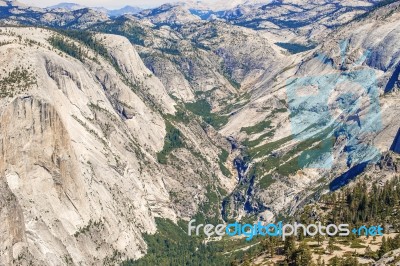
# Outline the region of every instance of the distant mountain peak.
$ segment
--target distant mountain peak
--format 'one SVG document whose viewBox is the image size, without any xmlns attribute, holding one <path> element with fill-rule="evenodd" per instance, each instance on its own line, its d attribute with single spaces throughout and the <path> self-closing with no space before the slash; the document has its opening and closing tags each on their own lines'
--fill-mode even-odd
<svg viewBox="0 0 400 266">
<path fill-rule="evenodd" d="M 187 7 L 195 9 L 219 11 L 228 10 L 244 5 L 262 5 L 269 4 L 275 0 L 232 0 L 228 2 L 223 0 L 216 0 L 218 1 L 210 0 L 201 0 L 197 1 L 195 0 L 191 0 L 193 1 L 189 1 L 181 2 L 181 4 Z"/>
<path fill-rule="evenodd" d="M 82 9 L 87 7 L 85 6 L 74 3 L 62 2 L 64 3 L 56 4 L 58 5 L 49 6 L 48 9 L 64 9 L 72 11 Z"/>
<path fill-rule="evenodd" d="M 114 17 L 120 16 L 123 15 L 132 14 L 136 14 L 143 10 L 141 8 L 127 5 L 126 6 L 120 9 L 113 10 L 109 10 L 108 13 L 109 16 Z"/>
<path fill-rule="evenodd" d="M 59 4 L 47 7 L 47 9 L 54 10 L 61 9 L 63 10 L 74 11 L 86 8 L 88 8 L 101 12 L 105 13 L 111 17 L 116 17 L 128 14 L 136 14 L 143 10 L 139 7 L 135 7 L 127 5 L 124 7 L 120 9 L 110 10 L 103 7 L 89 7 L 74 3 L 73 3 L 64 2 Z"/>
</svg>

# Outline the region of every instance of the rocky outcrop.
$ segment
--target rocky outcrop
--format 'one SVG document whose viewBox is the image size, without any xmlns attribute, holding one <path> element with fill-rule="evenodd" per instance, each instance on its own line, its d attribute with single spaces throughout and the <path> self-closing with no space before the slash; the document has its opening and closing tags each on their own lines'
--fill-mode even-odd
<svg viewBox="0 0 400 266">
<path fill-rule="evenodd" d="M 400 265 L 400 261 L 399 263 L 398 261 L 400 257 L 400 249 L 395 250 L 391 251 L 384 255 L 383 256 L 383 257 L 372 265 L 376 266 L 395 265 Z"/>
<path fill-rule="evenodd" d="M 0 260 L 6 264 L 60 265 L 66 262 L 78 265 L 93 265 L 117 263 L 128 258 L 137 259 L 146 254 L 147 248 L 142 233 L 156 233 L 155 217 L 188 220 L 196 214 L 214 218 L 239 219 L 251 216 L 270 221 L 283 212 L 290 215 L 316 195 L 327 192 L 328 185 L 333 181 L 333 189 L 338 189 L 363 171 L 382 181 L 398 172 L 397 157 L 385 154 L 391 145 L 398 129 L 400 108 L 397 90 L 384 91 L 395 79 L 399 60 L 399 4 L 395 3 L 339 28 L 312 50 L 291 54 L 273 44 L 290 31 L 291 42 L 320 32 L 314 27 L 298 31 L 284 25 L 261 32 L 219 21 L 202 21 L 180 7 L 146 11 L 141 18 L 128 16 L 114 20 L 103 19 L 91 10 L 55 13 L 7 3 L 2 1 L 0 9 L 15 12 L 2 18 L 2 22 L 76 28 L 85 28 L 95 24 L 94 30 L 117 33 L 126 37 L 97 33 L 87 33 L 94 39 L 83 38 L 77 34 L 72 38 L 46 29 L 14 27 L 0 29 L 1 84 L 0 103 L 0 215 L 6 223 L 0 224 Z M 340 19 L 341 23 L 350 21 L 358 11 L 339 5 L 330 5 L 322 14 L 351 14 Z M 221 116 L 195 105 L 187 104 L 205 98 Z M 372 90 L 377 101 L 372 117 L 368 117 L 368 95 Z M 300 88 L 298 96 L 293 94 L 293 84 L 299 80 L 316 82 Z M 314 15 L 320 7 L 306 1 Z M 301 107 L 307 107 L 308 116 L 302 120 Z M 208 124 L 216 121 L 221 128 L 219 132 Z M 49 41 L 56 36 L 60 38 L 61 46 Z M 357 108 L 348 110 L 346 104 L 358 103 Z M 68 46 L 78 49 L 79 54 L 71 52 Z M 364 125 L 374 130 L 359 131 Z M 287 12 L 288 19 L 297 12 Z M 321 121 L 312 119 L 323 114 Z"/>
<path fill-rule="evenodd" d="M 10 69 L 10 73 L 1 73 L 0 78 L 8 82 L 0 99 L 0 214 L 5 222 L 0 225 L 0 261 L 7 265 L 30 263 L 34 265 L 62 265 L 66 263 L 77 265 L 112 265 L 127 259 L 137 259 L 145 254 L 147 248 L 142 233 L 156 233 L 155 216 L 173 220 L 190 218 L 198 213 L 200 205 L 207 200 L 206 193 L 220 189 L 231 190 L 234 184 L 235 177 L 223 176 L 217 160 L 223 148 L 229 150 L 229 144 L 214 130 L 201 125 L 201 121 L 196 118 L 179 120 L 175 117 L 176 103 L 169 97 L 163 84 L 146 68 L 132 45 L 124 37 L 109 35 L 96 36 L 108 52 L 108 56 L 101 56 L 78 40 L 74 40 L 75 44 L 85 51 L 85 58 L 74 58 L 52 46 L 47 40 L 58 33 L 49 30 L 29 28 L 3 28 L 0 33 L 2 68 Z M 171 151 L 171 158 L 167 164 L 159 164 L 157 155 L 164 147 L 167 123 L 179 129 L 185 146 Z M 17 80 L 8 77 L 15 71 L 23 73 Z"/>
<path fill-rule="evenodd" d="M 29 6 L 13 0 L 11 1 L 0 1 L 0 9 L 2 24 L 13 25 L 25 25 L 44 26 L 63 27 L 82 28 L 86 28 L 95 24 L 109 20 L 109 17 L 103 12 L 97 11 L 89 8 L 85 8 L 76 10 L 63 10 L 63 12 L 57 12 L 61 10 L 52 10 Z"/>
<path fill-rule="evenodd" d="M 263 203 L 264 208 L 275 213 L 285 210 L 290 213 L 312 194 L 321 192 L 318 188 L 331 184 L 333 189 L 340 188 L 368 168 L 369 162 L 373 165 L 392 147 L 400 122 L 397 113 L 399 114 L 398 93 L 394 92 L 382 97 L 385 93 L 385 87 L 397 69 L 400 58 L 397 52 L 399 35 L 399 4 L 396 3 L 378 10 L 365 17 L 337 30 L 322 46 L 299 55 L 288 56 L 292 61 L 286 68 L 275 75 L 271 73 L 265 73 L 257 84 L 252 87 L 252 97 L 249 103 L 232 115 L 227 125 L 220 130 L 222 134 L 231 135 L 248 146 L 252 161 L 250 165 L 256 165 L 258 177 L 252 191 L 251 206 L 258 206 Z M 315 151 L 314 144 L 309 141 L 307 145 L 301 133 L 319 139 L 321 125 L 310 126 L 306 121 L 325 113 L 324 105 L 329 109 L 328 115 L 333 127 L 344 120 L 347 125 L 357 125 L 347 129 L 347 136 L 340 127 L 329 131 L 333 134 L 326 136 L 332 140 L 332 157 L 321 156 L 317 167 L 300 168 L 303 151 Z M 355 102 L 359 102 L 355 115 L 349 116 L 343 113 L 338 104 L 343 100 L 345 95 L 355 94 Z M 379 111 L 374 116 L 370 115 L 370 104 L 377 106 Z M 330 86 L 334 89 L 320 94 L 321 98 L 315 97 L 319 91 Z M 314 107 L 302 116 L 298 111 L 307 106 Z M 367 89 L 376 91 L 372 97 L 366 98 Z M 305 85 L 292 86 L 297 81 L 307 81 Z M 241 202 L 236 210 L 245 210 L 245 203 Z M 385 178 L 383 174 L 374 172 L 373 176 Z M 357 81 L 358 72 L 366 75 Z M 298 96 L 293 96 L 293 89 L 298 89 Z M 340 76 L 343 82 L 334 85 Z M 360 124 L 364 131 L 357 133 Z M 320 141 L 316 141 L 319 148 L 323 147 Z M 328 94 L 327 100 L 320 100 Z M 249 170 L 248 178 L 253 174 Z M 367 86 L 364 81 L 371 81 Z"/>
</svg>

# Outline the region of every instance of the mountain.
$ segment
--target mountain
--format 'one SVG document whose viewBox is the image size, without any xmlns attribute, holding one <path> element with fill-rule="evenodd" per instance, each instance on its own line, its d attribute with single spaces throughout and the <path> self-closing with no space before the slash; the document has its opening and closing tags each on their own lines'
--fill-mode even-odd
<svg viewBox="0 0 400 266">
<path fill-rule="evenodd" d="M 86 8 L 86 6 L 84 6 L 74 3 L 61 3 L 59 4 L 47 7 L 47 9 L 53 10 L 56 9 L 60 9 L 64 10 L 73 11 Z"/>
<path fill-rule="evenodd" d="M 105 8 L 99 7 L 90 7 L 90 8 L 99 12 L 101 12 L 105 13 L 111 17 L 116 17 L 128 14 L 135 14 L 139 13 L 142 9 L 138 7 L 128 6 L 126 6 L 120 9 L 110 10 Z M 47 7 L 48 10 L 59 11 L 74 11 L 87 8 L 89 7 L 73 3 L 61 3 L 56 5 Z"/>
<path fill-rule="evenodd" d="M 0 261 L 5 264 L 60 265 L 105 265 L 124 263 L 128 265 L 179 265 L 183 260 L 189 265 L 229 265 L 235 258 L 245 263 L 241 250 L 245 249 L 247 256 L 260 254 L 258 242 L 245 242 L 238 238 L 230 242 L 188 237 L 185 232 L 189 220 L 215 224 L 233 221 L 254 222 L 296 218 L 316 204 L 323 204 L 324 196 L 332 197 L 365 179 L 369 186 L 393 182 L 399 174 L 397 148 L 400 121 L 399 116 L 400 78 L 399 73 L 400 5 L 399 1 L 301 1 L 235 2 L 235 8 L 219 12 L 181 4 L 167 4 L 135 14 L 112 17 L 90 8 L 73 10 L 32 8 L 14 2 L 0 1 L 0 53 L 2 57 L 0 76 L 0 214 L 7 222 L 1 224 Z M 389 227 L 395 227 L 398 222 L 386 218 Z"/>
<path fill-rule="evenodd" d="M 155 233 L 155 217 L 162 217 L 177 221 L 177 217 L 191 217 L 198 212 L 200 203 L 206 199 L 206 194 L 230 189 L 234 182 L 220 172 L 218 155 L 229 148 L 229 143 L 197 118 L 185 113 L 175 114 L 181 107 L 168 95 L 164 86 L 144 65 L 138 54 L 126 38 L 113 35 L 65 35 L 49 30 L 30 28 L 5 28 L 1 30 L 0 52 L 11 57 L 1 64 L 9 70 L 1 75 L 1 140 L 2 160 L 0 171 L 5 174 L 1 180 L 1 214 L 13 221 L 1 226 L 8 240 L 1 243 L 1 249 L 15 251 L 1 254 L 1 261 L 7 263 L 18 257 L 24 257 L 39 265 L 57 265 L 67 258 L 75 263 L 88 265 L 141 257 L 146 245 L 140 232 Z M 12 151 L 26 150 L 26 159 L 14 165 L 19 152 Z M 181 165 L 186 165 L 186 174 L 179 173 Z M 16 132 L 20 132 L 18 138 L 9 138 Z M 29 144 L 23 144 L 20 139 L 29 139 Z M 51 250 L 51 256 L 40 250 Z M 76 47 L 80 52 L 72 52 L 71 47 Z M 30 233 L 36 235 L 34 239 L 29 238 Z M 7 119 L 14 116 L 13 122 Z M 169 138 L 174 142 L 163 141 Z M 214 169 L 211 175 L 208 169 Z"/>
<path fill-rule="evenodd" d="M 179 4 L 165 4 L 154 9 L 145 10 L 138 15 L 138 17 L 144 19 L 148 19 L 152 23 L 158 25 L 162 25 L 177 26 L 182 25 L 186 23 L 189 23 L 200 20 L 201 18 L 191 13 L 189 9 L 186 8 Z"/>
<path fill-rule="evenodd" d="M 293 211 L 302 201 L 302 197 L 306 198 L 314 192 L 321 193 L 320 189 L 327 185 L 334 187 L 338 184 L 342 186 L 358 175 L 357 166 L 369 161 L 375 156 L 379 156 L 379 151 L 387 151 L 391 146 L 396 136 L 400 122 L 394 114 L 398 108 L 395 104 L 398 93 L 379 99 L 383 120 L 375 121 L 379 128 L 364 133 L 363 137 L 357 134 L 357 141 L 350 136 L 344 137 L 334 130 L 332 147 L 334 157 L 327 157 L 321 165 L 329 164 L 333 158 L 332 170 L 316 169 L 301 170 L 299 158 L 314 140 L 319 143 L 323 130 L 301 132 L 306 125 L 312 128 L 322 127 L 306 123 L 302 119 L 298 129 L 294 132 L 295 125 L 287 122 L 289 118 L 294 119 L 295 114 L 301 115 L 300 111 L 289 113 L 290 108 L 299 108 L 292 106 L 305 106 L 316 99 L 311 96 L 307 97 L 291 98 L 287 82 L 297 79 L 336 75 L 351 70 L 362 70 L 372 77 L 376 75 L 376 82 L 373 78 L 369 81 L 379 84 L 377 95 L 384 96 L 384 86 L 394 74 L 399 79 L 396 69 L 400 59 L 395 51 L 397 46 L 393 41 L 399 38 L 397 29 L 399 4 L 397 3 L 372 13 L 368 18 L 358 19 L 329 35 L 329 39 L 316 49 L 297 55 L 290 55 L 293 61 L 276 74 L 265 74 L 253 88 L 253 96 L 248 104 L 232 116 L 228 124 L 221 130 L 221 134 L 233 136 L 244 144 L 245 154 L 253 159 L 247 167 L 253 171 L 247 171 L 241 191 L 232 194 L 235 198 L 239 195 L 244 199 L 251 199 L 248 203 L 242 202 L 238 208 L 236 201 L 231 200 L 230 208 L 234 210 L 244 208 L 256 212 L 278 208 L 277 202 L 290 204 Z M 343 83 L 335 85 L 335 95 L 346 94 L 347 87 Z M 377 150 L 358 146 L 358 141 L 374 143 Z M 310 134 L 310 143 L 300 136 L 294 138 L 292 134 Z M 360 106 L 364 118 L 368 113 L 369 105 Z M 375 42 L 375 33 L 383 38 L 381 42 Z M 317 108 L 309 113 L 307 117 L 314 117 Z M 346 45 L 342 48 L 345 53 L 340 53 L 339 45 Z M 363 56 L 364 52 L 372 55 L 368 59 Z M 331 111 L 336 117 L 341 111 Z M 341 60 L 346 64 L 339 67 Z M 382 47 L 391 47 L 395 47 L 383 50 Z M 351 40 L 348 44 L 342 40 Z M 329 175 L 335 179 L 327 178 Z M 282 159 L 286 162 L 282 165 Z M 307 154 L 312 154 L 312 150 Z"/>
<path fill-rule="evenodd" d="M 199 19 L 206 20 L 217 20 L 222 21 L 242 27 L 250 28 L 258 31 L 262 31 L 278 42 L 284 45 L 289 42 L 295 42 L 307 47 L 312 46 L 322 40 L 331 32 L 337 28 L 346 24 L 372 9 L 379 1 L 364 0 L 360 1 L 327 1 L 323 0 L 315 1 L 247 1 L 229 2 L 233 5 L 226 5 L 224 2 L 221 8 L 217 8 L 220 2 L 205 2 L 197 1 L 181 2 L 174 4 L 166 4 L 158 8 L 145 11 L 139 14 L 139 18 L 143 16 L 149 19 L 153 24 L 180 24 L 185 21 L 195 21 Z"/>
<path fill-rule="evenodd" d="M 120 9 L 110 10 L 107 12 L 110 17 L 116 17 L 124 15 L 131 14 L 131 15 L 139 13 L 142 9 L 138 7 L 128 6 L 126 6 Z"/>
<path fill-rule="evenodd" d="M 268 4 L 274 1 L 272 0 L 237 0 L 226 2 L 227 1 L 216 0 L 218 1 L 210 0 L 204 0 L 202 1 L 187 1 L 179 3 L 181 4 L 188 7 L 192 9 L 206 10 L 219 11 L 229 10 L 235 8 L 239 6 L 256 6 Z"/>
<path fill-rule="evenodd" d="M 39 8 L 22 5 L 15 1 L 0 1 L 0 23 L 4 25 L 24 25 L 53 27 L 62 28 L 87 28 L 92 25 L 109 20 L 109 17 L 104 13 L 86 8 L 72 11 L 64 10 L 56 10 L 50 11 L 46 9 Z"/>
<path fill-rule="evenodd" d="M 214 16 L 239 26 L 252 28 L 258 30 L 264 30 L 275 36 L 280 38 L 283 42 L 295 38 L 302 42 L 318 42 L 320 38 L 323 39 L 326 33 L 331 31 L 338 27 L 347 23 L 356 17 L 364 13 L 373 7 L 378 2 L 369 0 L 357 1 L 329 1 L 322 0 L 318 1 L 265 1 L 264 3 L 254 4 L 258 1 L 253 2 L 249 1 L 224 10 L 223 12 L 211 12 Z M 195 8 L 191 8 L 195 13 L 198 12 Z"/>
</svg>

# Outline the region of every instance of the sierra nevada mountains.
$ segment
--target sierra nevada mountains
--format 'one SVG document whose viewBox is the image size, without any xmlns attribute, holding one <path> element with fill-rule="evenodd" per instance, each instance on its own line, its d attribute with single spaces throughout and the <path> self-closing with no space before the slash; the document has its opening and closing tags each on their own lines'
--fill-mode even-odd
<svg viewBox="0 0 400 266">
<path fill-rule="evenodd" d="M 322 1 L 239 1 L 226 8 L 214 3 L 200 2 L 171 4 L 130 14 L 108 14 L 98 9 L 63 5 L 45 9 L 27 6 L 14 1 L 0 1 L 0 191 L 0 214 L 5 222 L 0 224 L 0 261 L 7 265 L 114 265 L 131 259 L 136 260 L 153 250 L 148 237 L 161 230 L 158 221 L 171 221 L 178 225 L 193 219 L 217 223 L 235 220 L 269 220 L 296 214 L 304 205 L 346 185 L 355 178 L 354 169 L 362 169 L 362 174 L 380 183 L 397 175 L 398 149 L 389 150 L 398 142 L 399 118 L 399 71 L 400 7 L 397 1 Z M 358 119 L 381 125 L 376 130 L 359 133 L 356 127 L 344 132 L 338 124 L 318 121 L 300 132 L 293 131 L 292 120 L 301 118 L 303 107 L 309 107 L 308 116 L 317 117 L 328 108 L 333 121 L 354 121 L 340 107 L 348 102 L 344 96 L 355 92 Z M 313 81 L 334 88 L 326 102 L 316 101 L 312 94 L 291 98 L 291 83 L 309 78 Z M 311 154 L 327 140 L 331 140 L 332 166 L 326 169 L 311 167 L 313 163 L 329 164 L 327 157 L 313 157 L 306 167 L 300 167 L 299 160 L 304 152 Z M 368 117 L 370 104 L 365 97 L 371 90 L 375 90 L 380 112 L 372 118 Z M 359 76 L 353 73 L 373 73 L 375 79 L 356 87 Z M 328 82 L 331 76 L 341 78 L 344 83 Z M 297 133 L 307 134 L 308 138 L 300 138 Z"/>
</svg>

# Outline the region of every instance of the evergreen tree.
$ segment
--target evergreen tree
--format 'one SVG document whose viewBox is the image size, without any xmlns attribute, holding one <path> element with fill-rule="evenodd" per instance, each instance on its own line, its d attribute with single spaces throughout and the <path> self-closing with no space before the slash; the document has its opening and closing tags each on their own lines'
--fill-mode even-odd
<svg viewBox="0 0 400 266">
<path fill-rule="evenodd" d="M 328 242 L 327 251 L 331 254 L 333 253 L 335 249 L 334 244 L 334 239 L 331 237 L 330 237 Z"/>
<path fill-rule="evenodd" d="M 336 256 L 335 256 L 331 259 L 330 264 L 330 266 L 341 266 L 341 260 Z"/>
<path fill-rule="evenodd" d="M 299 247 L 295 253 L 295 265 L 298 266 L 308 266 L 313 265 L 312 260 L 312 255 L 309 247 L 306 243 L 302 242 L 299 246 Z"/>
<path fill-rule="evenodd" d="M 380 258 L 390 250 L 389 247 L 387 240 L 386 242 L 386 237 L 383 237 L 382 240 L 381 246 L 378 252 L 378 254 L 379 258 Z"/>
<path fill-rule="evenodd" d="M 357 259 L 358 258 L 352 257 L 348 257 L 350 258 L 346 258 L 345 261 L 344 259 L 341 265 L 344 266 L 358 266 L 360 265 Z"/>
<path fill-rule="evenodd" d="M 365 250 L 365 256 L 369 258 L 373 258 L 374 256 L 373 257 L 373 252 L 371 248 L 369 247 L 371 246 L 367 246 Z"/>
<path fill-rule="evenodd" d="M 283 249 L 284 254 L 286 258 L 286 260 L 289 264 L 293 261 L 294 257 L 293 259 L 296 249 L 296 245 L 295 240 L 293 236 L 291 236 L 287 238 L 286 237 Z"/>
</svg>

